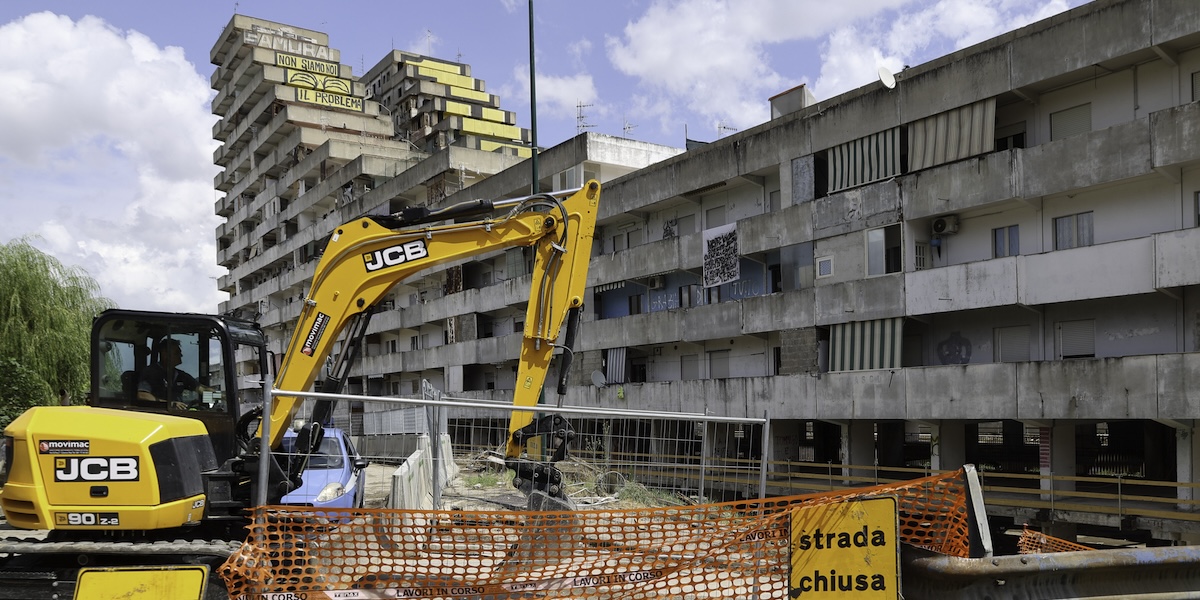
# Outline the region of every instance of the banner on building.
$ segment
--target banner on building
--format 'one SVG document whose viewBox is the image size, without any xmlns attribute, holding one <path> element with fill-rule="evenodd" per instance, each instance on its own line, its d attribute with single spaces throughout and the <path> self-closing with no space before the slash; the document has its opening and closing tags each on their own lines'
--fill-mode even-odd
<svg viewBox="0 0 1200 600">
<path fill-rule="evenodd" d="M 360 112 L 364 111 L 364 106 L 363 99 L 347 95 L 325 92 L 303 88 L 295 88 L 296 92 L 296 98 L 299 102 L 349 110 Z"/>
<path fill-rule="evenodd" d="M 703 281 L 704 287 L 713 287 L 738 280 L 740 276 L 740 270 L 736 224 L 729 224 L 708 229 L 703 232 Z"/>
</svg>

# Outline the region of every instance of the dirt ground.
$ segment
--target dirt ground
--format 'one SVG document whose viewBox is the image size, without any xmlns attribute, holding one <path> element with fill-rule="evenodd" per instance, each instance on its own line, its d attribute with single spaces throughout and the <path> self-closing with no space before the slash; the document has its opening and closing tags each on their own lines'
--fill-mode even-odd
<svg viewBox="0 0 1200 600">
<path fill-rule="evenodd" d="M 460 475 L 450 482 L 443 491 L 442 508 L 449 510 L 523 510 L 525 506 L 525 498 L 505 480 L 495 485 L 470 484 L 463 477 L 470 478 L 472 471 L 462 469 Z M 390 491 L 391 477 L 398 465 L 373 463 L 367 468 L 364 501 L 364 508 L 385 508 Z"/>
<path fill-rule="evenodd" d="M 477 457 L 458 459 L 459 475 L 449 482 L 443 491 L 441 509 L 448 510 L 482 511 L 505 510 L 527 510 L 528 500 L 510 484 L 511 474 Z M 607 490 L 610 494 L 598 494 L 595 484 L 581 483 L 589 479 L 589 474 L 581 472 L 577 465 L 559 463 L 569 480 L 581 482 L 567 485 L 567 492 L 580 509 L 599 508 L 617 509 L 688 504 L 687 500 L 675 497 L 638 493 L 640 486 L 625 487 L 622 482 L 608 482 Z M 390 490 L 391 477 L 398 465 L 373 463 L 368 467 L 364 501 L 364 508 L 385 508 Z"/>
</svg>

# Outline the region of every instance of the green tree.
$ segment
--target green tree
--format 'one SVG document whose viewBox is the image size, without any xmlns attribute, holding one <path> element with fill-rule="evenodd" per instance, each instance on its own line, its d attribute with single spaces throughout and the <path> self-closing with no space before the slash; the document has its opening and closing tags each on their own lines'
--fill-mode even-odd
<svg viewBox="0 0 1200 600">
<path fill-rule="evenodd" d="M 5 423 L 29 406 L 67 401 L 81 401 L 86 395 L 89 382 L 89 348 L 91 322 L 97 314 L 113 305 L 111 301 L 99 295 L 99 285 L 81 268 L 66 266 L 31 245 L 28 238 L 20 238 L 0 245 L 0 419 Z"/>
</svg>

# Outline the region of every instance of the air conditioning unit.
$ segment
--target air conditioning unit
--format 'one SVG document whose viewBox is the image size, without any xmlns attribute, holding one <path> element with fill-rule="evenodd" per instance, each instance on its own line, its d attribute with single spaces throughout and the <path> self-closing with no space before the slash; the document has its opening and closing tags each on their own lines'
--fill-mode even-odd
<svg viewBox="0 0 1200 600">
<path fill-rule="evenodd" d="M 665 288 L 665 278 L 662 276 L 654 276 L 649 279 L 648 286 L 651 290 L 659 290 Z"/>
<path fill-rule="evenodd" d="M 935 218 L 932 223 L 931 230 L 934 235 L 948 235 L 957 233 L 959 226 L 959 218 L 954 215 L 947 215 L 947 216 Z"/>
</svg>

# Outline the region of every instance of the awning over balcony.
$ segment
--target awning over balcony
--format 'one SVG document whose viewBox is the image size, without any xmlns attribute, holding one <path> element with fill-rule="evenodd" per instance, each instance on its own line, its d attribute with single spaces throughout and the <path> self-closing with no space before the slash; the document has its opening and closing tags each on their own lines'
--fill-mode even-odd
<svg viewBox="0 0 1200 600">
<path fill-rule="evenodd" d="M 838 324 L 831 327 L 829 368 L 831 372 L 842 371 L 900 368 L 904 317 Z"/>
<path fill-rule="evenodd" d="M 909 170 L 914 171 L 993 151 L 995 147 L 995 98 L 991 98 L 931 116 L 908 124 L 908 156 Z"/>
<path fill-rule="evenodd" d="M 608 384 L 620 383 L 624 383 L 625 379 L 626 347 L 607 349 L 605 358 L 606 362 L 606 379 Z"/>
<path fill-rule="evenodd" d="M 894 127 L 882 132 L 844 143 L 829 149 L 828 154 L 828 173 L 829 193 L 898 175 L 900 174 L 901 135 L 899 127 Z"/>
</svg>

